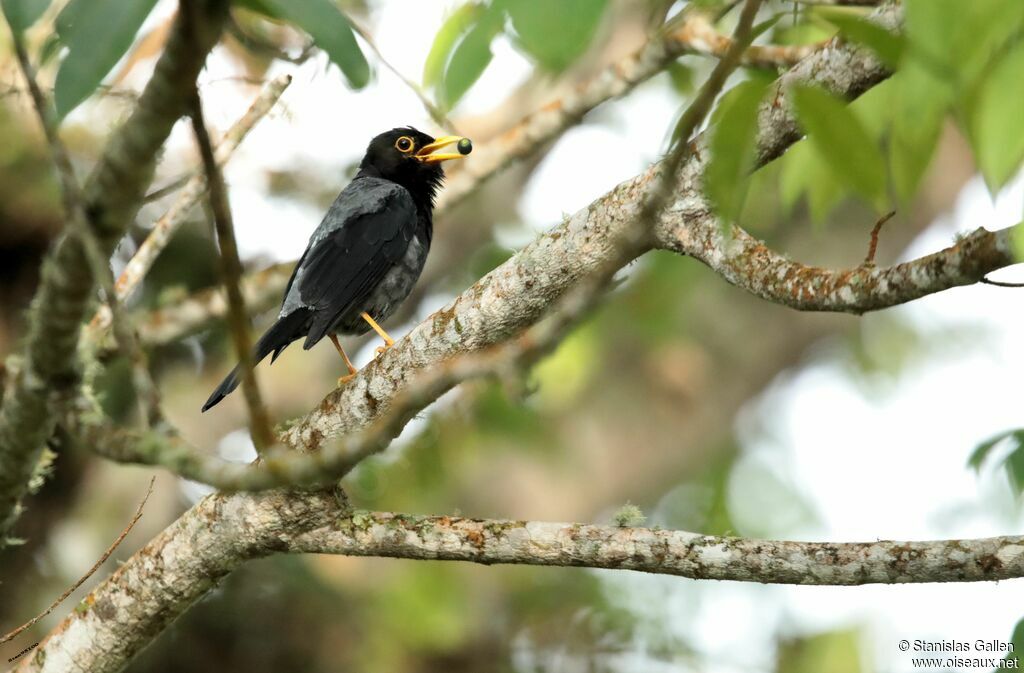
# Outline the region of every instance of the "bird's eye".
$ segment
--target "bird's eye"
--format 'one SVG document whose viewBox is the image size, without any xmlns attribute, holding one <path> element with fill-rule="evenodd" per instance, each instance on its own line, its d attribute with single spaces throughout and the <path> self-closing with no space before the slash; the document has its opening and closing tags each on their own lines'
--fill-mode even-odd
<svg viewBox="0 0 1024 673">
<path fill-rule="evenodd" d="M 402 136 L 396 141 L 395 146 L 398 150 L 404 153 L 408 153 L 411 152 L 414 146 L 413 140 L 407 136 Z"/>
</svg>

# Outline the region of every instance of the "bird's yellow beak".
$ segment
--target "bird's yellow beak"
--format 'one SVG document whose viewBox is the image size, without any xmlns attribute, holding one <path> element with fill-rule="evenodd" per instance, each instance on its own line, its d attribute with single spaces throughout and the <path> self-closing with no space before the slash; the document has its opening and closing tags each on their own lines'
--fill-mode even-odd
<svg viewBox="0 0 1024 673">
<path fill-rule="evenodd" d="M 467 138 L 459 136 L 442 136 L 434 141 L 434 142 L 422 147 L 415 155 L 418 160 L 425 163 L 436 163 L 454 159 L 462 159 L 472 151 L 472 141 Z M 458 152 L 454 153 L 450 152 L 446 153 L 434 153 L 435 150 L 451 145 L 456 143 Z"/>
</svg>

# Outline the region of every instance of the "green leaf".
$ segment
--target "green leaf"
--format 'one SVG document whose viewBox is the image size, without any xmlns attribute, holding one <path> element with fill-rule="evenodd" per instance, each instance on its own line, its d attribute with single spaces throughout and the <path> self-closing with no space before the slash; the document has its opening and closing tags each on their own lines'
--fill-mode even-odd
<svg viewBox="0 0 1024 673">
<path fill-rule="evenodd" d="M 844 191 L 816 151 L 805 141 L 795 144 L 782 158 L 779 188 L 780 200 L 786 213 L 791 213 L 801 196 L 806 195 L 812 221 L 816 224 L 821 224 L 843 197 Z"/>
<path fill-rule="evenodd" d="M 552 72 L 560 72 L 570 65 L 589 47 L 607 5 L 607 0 L 558 0 L 554 2 L 539 2 L 535 0 L 503 0 L 502 4 L 507 11 L 520 46 L 543 68 Z"/>
<path fill-rule="evenodd" d="M 981 443 L 973 450 L 968 460 L 968 466 L 975 470 L 979 470 L 993 449 L 1004 441 L 1011 440 L 1016 444 L 1015 450 L 1020 450 L 1024 445 L 1024 429 L 1016 429 L 1007 431 L 1000 433 Z"/>
<path fill-rule="evenodd" d="M 705 191 L 722 219 L 728 222 L 735 222 L 741 212 L 747 188 L 747 178 L 754 166 L 758 108 L 766 89 L 765 83 L 758 80 L 750 80 L 737 85 L 723 97 L 716 111 L 716 120 L 711 132 L 710 143 L 711 159 L 705 174 Z"/>
<path fill-rule="evenodd" d="M 237 7 L 241 7 L 263 15 L 269 18 L 277 20 L 283 20 L 283 18 L 275 9 L 270 6 L 263 0 L 233 0 L 233 5 Z"/>
<path fill-rule="evenodd" d="M 838 28 L 842 36 L 848 41 L 866 46 L 874 52 L 884 64 L 890 67 L 894 67 L 900 62 L 905 45 L 905 41 L 903 37 L 887 30 L 874 22 L 848 12 L 834 8 L 820 8 L 818 13 Z"/>
<path fill-rule="evenodd" d="M 837 178 L 870 201 L 877 208 L 883 208 L 885 203 L 885 163 L 878 145 L 873 141 L 861 122 L 846 106 L 843 102 L 821 89 L 808 87 L 794 87 L 792 91 L 793 101 L 800 120 L 807 132 L 812 145 Z"/>
<path fill-rule="evenodd" d="M 440 82 L 447 63 L 457 40 L 473 25 L 479 20 L 484 10 L 482 6 L 476 3 L 469 3 L 461 6 L 447 18 L 436 35 L 424 64 L 423 75 L 423 84 L 426 88 L 435 86 Z"/>
<path fill-rule="evenodd" d="M 791 12 L 779 12 L 763 22 L 756 24 L 752 27 L 748 39 L 748 45 L 779 23 L 781 19 L 791 17 Z"/>
<path fill-rule="evenodd" d="M 331 0 L 248 0 L 252 8 L 263 7 L 262 13 L 288 22 L 305 31 L 339 68 L 351 86 L 356 89 L 364 87 L 370 80 L 370 69 L 365 57 L 356 41 L 351 25 L 345 16 Z"/>
<path fill-rule="evenodd" d="M 970 0 L 970 11 L 964 11 L 964 0 L 906 0 L 906 30 L 910 50 L 933 68 L 948 72 L 953 82 L 967 89 L 989 68 L 991 59 L 1006 43 L 1024 28 L 1024 3 L 1019 0 Z"/>
<path fill-rule="evenodd" d="M 893 79 L 894 88 L 892 132 L 890 143 L 890 167 L 897 196 L 905 204 L 913 198 L 935 151 L 946 114 L 952 99 L 952 91 L 929 70 L 916 61 L 910 60 Z"/>
<path fill-rule="evenodd" d="M 1003 57 L 988 74 L 976 99 L 976 106 L 971 116 L 972 128 L 972 138 L 980 169 L 990 189 L 994 192 L 1007 183 L 1019 169 L 1024 158 L 1024 95 L 1021 90 L 1021 83 L 1024 79 L 1024 43 L 1020 43 Z"/>
<path fill-rule="evenodd" d="M 695 73 L 693 68 L 678 61 L 674 61 L 668 65 L 667 70 L 673 90 L 682 95 L 687 95 L 693 92 L 694 88 Z"/>
<path fill-rule="evenodd" d="M 0 6 L 6 19 L 12 30 L 16 33 L 21 33 L 37 21 L 49 6 L 51 0 L 1 0 Z"/>
<path fill-rule="evenodd" d="M 1004 465 L 1011 487 L 1016 495 L 1019 496 L 1024 492 L 1024 434 L 1015 434 L 1014 436 L 1017 446 L 1006 458 Z"/>
<path fill-rule="evenodd" d="M 1003 460 L 1002 466 L 1006 472 L 1010 486 L 1016 495 L 1020 496 L 1024 490 L 1024 428 L 1001 433 L 978 445 L 972 453 L 968 461 L 968 465 L 977 471 L 989 456 L 994 448 L 1005 442 L 1009 443 L 1010 451 Z"/>
<path fill-rule="evenodd" d="M 54 58 L 58 56 L 63 45 L 58 34 L 55 31 L 48 34 L 39 49 L 38 56 L 38 62 L 40 67 L 44 66 L 50 63 Z"/>
<path fill-rule="evenodd" d="M 138 31 L 155 4 L 157 0 L 72 0 L 57 18 L 58 33 L 69 49 L 58 71 L 55 83 L 55 100 L 58 116 L 62 118 L 93 93 L 105 77 L 131 46 Z"/>
<path fill-rule="evenodd" d="M 1020 262 L 1024 261 L 1024 222 L 1021 222 L 1016 225 L 1011 233 L 1011 240 L 1016 261 Z"/>
<path fill-rule="evenodd" d="M 1013 630 L 1010 641 L 1013 646 L 1013 651 L 1007 654 L 1005 659 L 1019 660 L 1020 653 L 1024 652 L 1024 618 L 1018 621 Z"/>
<path fill-rule="evenodd" d="M 441 99 L 446 108 L 452 108 L 480 77 L 492 59 L 491 43 L 502 28 L 501 14 L 491 8 L 480 16 L 479 20 L 472 26 L 456 47 L 446 68 L 441 88 Z"/>
</svg>

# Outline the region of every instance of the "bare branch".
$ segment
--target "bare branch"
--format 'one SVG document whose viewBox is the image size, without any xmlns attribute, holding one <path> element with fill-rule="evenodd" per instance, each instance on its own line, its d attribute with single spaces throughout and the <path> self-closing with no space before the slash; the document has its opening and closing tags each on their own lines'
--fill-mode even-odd
<svg viewBox="0 0 1024 673">
<path fill-rule="evenodd" d="M 662 230 L 662 246 L 695 257 L 709 266 L 729 282 L 767 300 L 803 311 L 821 311 L 860 314 L 897 305 L 952 288 L 980 282 L 986 274 L 1022 261 L 1016 256 L 1012 239 L 1015 232 L 1024 228 L 1024 224 L 993 232 L 980 227 L 953 245 L 930 255 L 889 267 L 862 265 L 850 269 L 838 270 L 802 265 L 770 249 L 738 227 L 733 228 L 731 238 L 723 235 L 717 219 L 708 212 L 687 212 L 685 228 Z"/>
<path fill-rule="evenodd" d="M 958 540 L 843 543 L 790 542 L 707 536 L 681 531 L 599 526 L 585 524 L 490 520 L 353 511 L 334 493 L 271 493 L 216 495 L 204 499 L 143 548 L 89 595 L 84 608 L 69 615 L 17 669 L 21 673 L 80 669 L 100 673 L 118 671 L 157 634 L 226 575 L 248 560 L 280 553 L 317 553 L 515 564 L 623 569 L 692 578 L 791 584 L 837 585 L 1004 580 L 1024 576 L 1024 536 Z"/>
<path fill-rule="evenodd" d="M 716 31 L 709 16 L 698 11 L 684 13 L 683 19 L 670 34 L 688 53 L 724 58 L 735 39 Z M 740 57 L 741 64 L 748 66 L 763 68 L 784 68 L 792 66 L 820 47 L 821 44 L 787 45 L 748 45 Z"/>
<path fill-rule="evenodd" d="M 212 320 L 223 319 L 227 314 L 227 301 L 222 287 L 214 287 L 197 292 L 165 307 L 157 308 L 140 316 L 138 324 L 140 339 L 149 346 L 157 346 L 173 343 L 208 326 Z M 266 269 L 245 275 L 241 280 L 240 288 L 248 308 L 254 314 L 276 308 L 295 262 L 274 264 Z"/>
<path fill-rule="evenodd" d="M 299 535 L 288 551 L 421 559 L 458 560 L 488 564 L 502 563 L 623 569 L 692 578 L 780 584 L 843 586 L 847 585 L 946 582 L 995 581 L 1024 576 L 1024 536 L 956 540 L 831 543 L 780 541 L 712 536 L 680 531 L 599 526 L 574 523 L 486 520 L 441 516 L 434 517 L 357 511 L 351 517 Z"/>
<path fill-rule="evenodd" d="M 51 613 L 54 609 L 87 581 L 106 561 L 113 553 L 143 515 L 144 508 L 152 492 L 156 477 L 152 477 L 146 494 L 140 503 L 134 516 L 123 530 L 91 568 L 71 586 L 44 611 L 25 623 L 0 638 L 0 644 L 8 642 L 33 625 Z"/>
<path fill-rule="evenodd" d="M 408 88 L 415 94 L 433 121 L 443 128 L 452 132 L 456 132 L 456 127 L 442 109 L 437 106 L 427 95 L 422 88 L 399 71 L 382 53 L 370 33 L 351 17 L 347 17 L 350 24 L 355 32 L 362 38 L 375 54 L 380 62 L 389 70 Z"/>
<path fill-rule="evenodd" d="M 236 353 L 238 357 L 241 382 L 249 413 L 252 438 L 257 451 L 260 455 L 275 443 L 275 438 L 254 370 L 251 336 L 249 332 L 248 313 L 239 286 L 242 270 L 235 237 L 231 211 L 224 180 L 217 163 L 205 123 L 198 90 L 194 90 L 190 113 L 193 128 L 204 167 L 217 238 L 220 248 L 221 270 L 228 297 L 228 320 Z"/>
</svg>

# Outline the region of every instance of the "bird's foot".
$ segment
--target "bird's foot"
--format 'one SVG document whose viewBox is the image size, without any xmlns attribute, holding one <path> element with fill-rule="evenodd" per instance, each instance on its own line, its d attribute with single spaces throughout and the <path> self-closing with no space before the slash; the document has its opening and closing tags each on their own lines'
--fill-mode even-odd
<svg viewBox="0 0 1024 673">
<path fill-rule="evenodd" d="M 345 385 L 349 382 L 356 377 L 357 372 L 352 372 L 337 379 L 337 387 L 341 387 Z"/>
<path fill-rule="evenodd" d="M 393 341 L 386 341 L 383 346 L 378 346 L 375 350 L 375 357 L 379 358 L 380 356 L 393 346 L 395 342 Z"/>
</svg>

